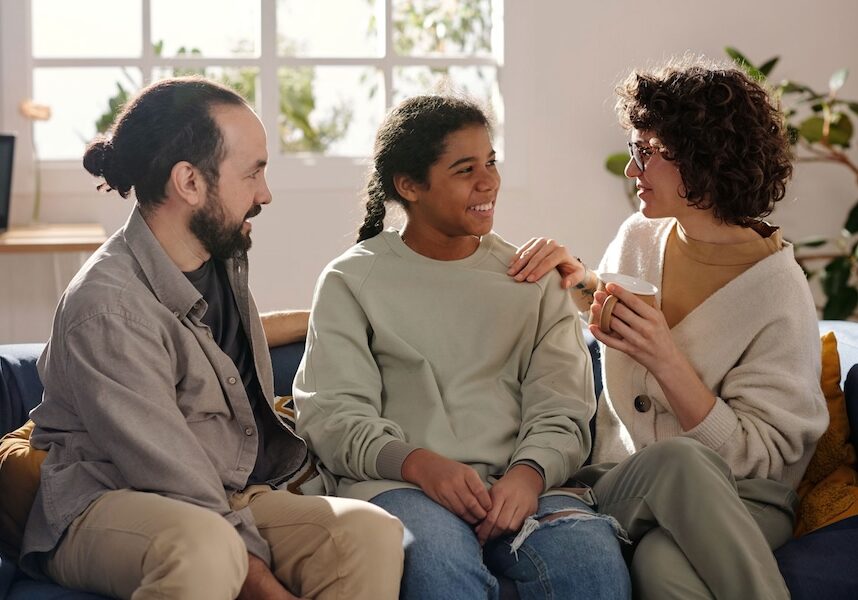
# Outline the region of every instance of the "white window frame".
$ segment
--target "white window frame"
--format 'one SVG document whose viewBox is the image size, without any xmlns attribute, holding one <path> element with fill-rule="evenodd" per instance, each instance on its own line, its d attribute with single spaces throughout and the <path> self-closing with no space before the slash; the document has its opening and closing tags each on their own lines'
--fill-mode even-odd
<svg viewBox="0 0 858 600">
<path fill-rule="evenodd" d="M 490 66 L 496 68 L 498 81 L 505 108 L 503 131 L 505 142 L 504 178 L 506 186 L 520 187 L 524 180 L 522 167 L 511 170 L 507 167 L 522 162 L 523 156 L 516 160 L 514 151 L 521 129 L 510 126 L 509 114 L 526 114 L 514 108 L 527 106 L 528 94 L 505 89 L 504 81 L 509 74 L 505 62 L 504 40 L 509 38 L 516 19 L 505 13 L 509 10 L 522 10 L 513 2 L 494 0 L 493 17 L 501 23 L 503 35 L 493 40 L 493 57 L 441 58 L 397 56 L 393 51 L 391 7 L 393 0 L 385 0 L 385 51 L 383 57 L 347 58 L 307 58 L 278 56 L 276 49 L 276 0 L 261 0 L 261 45 L 259 58 L 172 58 L 155 56 L 150 41 L 150 0 L 141 0 L 143 22 L 142 55 L 136 58 L 94 59 L 42 59 L 32 57 L 30 0 L 16 0 L 12 2 L 0 2 L 0 95 L 0 130 L 17 134 L 14 180 L 16 194 L 32 194 L 35 169 L 33 154 L 32 124 L 18 113 L 18 104 L 23 99 L 32 97 L 32 70 L 41 67 L 109 67 L 124 66 L 140 69 L 145 84 L 149 82 L 153 69 L 159 67 L 226 67 L 251 66 L 259 69 L 260 82 L 276 81 L 278 68 L 308 66 L 373 66 L 383 74 L 386 106 L 391 104 L 393 70 L 400 66 Z M 368 159 L 325 156 L 318 154 L 281 154 L 277 130 L 278 110 L 266 111 L 266 106 L 279 106 L 276 86 L 262 85 L 256 101 L 260 116 L 268 132 L 269 168 L 267 174 L 270 187 L 277 190 L 356 190 L 361 189 Z M 47 195 L 90 192 L 93 188 L 93 180 L 83 169 L 79 161 L 42 161 L 42 192 Z M 527 60 L 518 62 L 520 69 Z"/>
</svg>

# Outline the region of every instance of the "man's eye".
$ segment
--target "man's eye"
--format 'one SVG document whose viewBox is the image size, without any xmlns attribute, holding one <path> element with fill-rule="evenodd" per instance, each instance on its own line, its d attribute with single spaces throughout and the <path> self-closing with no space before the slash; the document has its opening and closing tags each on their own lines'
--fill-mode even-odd
<svg viewBox="0 0 858 600">
<path fill-rule="evenodd" d="M 495 167 L 496 165 L 497 159 L 491 159 L 491 160 L 487 162 L 487 166 L 490 167 Z"/>
</svg>

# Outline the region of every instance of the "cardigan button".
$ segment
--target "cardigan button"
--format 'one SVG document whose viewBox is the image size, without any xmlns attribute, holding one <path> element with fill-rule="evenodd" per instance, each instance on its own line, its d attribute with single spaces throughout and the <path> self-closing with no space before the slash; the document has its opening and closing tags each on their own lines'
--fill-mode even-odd
<svg viewBox="0 0 858 600">
<path fill-rule="evenodd" d="M 238 379 L 233 376 L 231 376 L 227 378 L 227 382 L 231 385 L 232 385 L 236 384 L 237 380 Z"/>
<path fill-rule="evenodd" d="M 649 411 L 652 405 L 652 401 L 648 395 L 638 395 L 634 400 L 634 407 L 638 412 L 643 413 Z"/>
</svg>

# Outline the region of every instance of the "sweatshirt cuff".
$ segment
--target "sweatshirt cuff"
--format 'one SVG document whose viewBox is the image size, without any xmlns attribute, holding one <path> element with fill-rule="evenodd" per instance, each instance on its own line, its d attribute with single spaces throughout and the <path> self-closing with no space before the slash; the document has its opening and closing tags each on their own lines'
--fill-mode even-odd
<svg viewBox="0 0 858 600">
<path fill-rule="evenodd" d="M 512 463 L 507 470 L 507 472 L 513 467 L 520 464 L 528 466 L 535 470 L 542 478 L 544 482 L 545 478 L 545 471 L 536 461 L 528 459 L 521 459 L 523 460 L 518 460 Z"/>
<path fill-rule="evenodd" d="M 398 440 L 392 440 L 383 446 L 379 452 L 376 459 L 376 470 L 381 478 L 396 481 L 404 481 L 401 472 L 403 463 L 409 454 L 420 447 Z"/>
<path fill-rule="evenodd" d="M 716 401 L 709 413 L 698 425 L 682 434 L 700 442 L 705 446 L 716 451 L 720 449 L 732 435 L 739 425 L 738 418 L 732 408 L 720 397 L 716 397 Z"/>
</svg>

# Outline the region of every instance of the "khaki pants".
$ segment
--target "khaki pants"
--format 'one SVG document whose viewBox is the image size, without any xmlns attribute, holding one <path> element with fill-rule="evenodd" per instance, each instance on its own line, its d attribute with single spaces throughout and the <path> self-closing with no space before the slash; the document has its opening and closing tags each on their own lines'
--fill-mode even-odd
<svg viewBox="0 0 858 600">
<path fill-rule="evenodd" d="M 598 510 L 617 519 L 635 545 L 630 567 L 635 598 L 664 600 L 675 599 L 786 599 L 790 596 L 771 551 L 791 538 L 796 495 L 792 489 L 778 482 L 762 479 L 734 480 L 730 468 L 719 455 L 694 440 L 678 437 L 657 443 L 640 451 L 618 464 L 593 465 L 579 472 L 575 478 L 592 486 L 598 502 Z"/>
<path fill-rule="evenodd" d="M 191 600 L 234 599 L 239 593 L 247 573 L 247 550 L 241 538 L 227 521 L 210 510 L 150 493 L 121 490 L 104 494 L 73 522 L 55 550 L 42 561 L 46 574 L 63 586 L 94 592 L 118 598 Z M 350 499 L 297 495 L 263 486 L 253 486 L 229 498 L 235 511 L 249 505 L 261 536 L 270 544 L 273 573 L 292 593 L 304 598 L 332 599 L 397 599 L 403 567 L 402 524 L 375 505 Z"/>
</svg>

